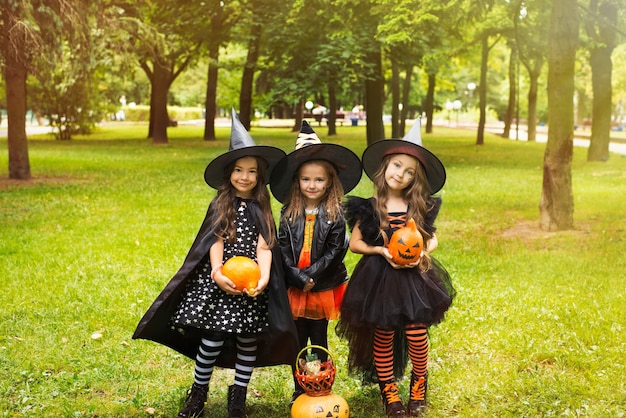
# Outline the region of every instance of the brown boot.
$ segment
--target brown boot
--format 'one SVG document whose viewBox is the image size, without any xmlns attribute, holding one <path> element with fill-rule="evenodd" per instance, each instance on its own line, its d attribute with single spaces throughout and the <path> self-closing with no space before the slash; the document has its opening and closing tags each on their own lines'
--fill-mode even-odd
<svg viewBox="0 0 626 418">
<path fill-rule="evenodd" d="M 398 386 L 396 382 L 392 381 L 385 382 L 380 382 L 379 385 L 381 389 L 381 394 L 386 415 L 390 417 L 405 416 L 406 412 L 401 399 L 398 393 Z"/>
<path fill-rule="evenodd" d="M 247 388 L 237 385 L 233 385 L 228 387 L 228 408 L 229 418 L 246 418 L 245 405 L 247 390 Z"/>
<path fill-rule="evenodd" d="M 202 386 L 194 383 L 188 392 L 185 405 L 178 414 L 178 418 L 195 418 L 202 417 L 204 412 L 205 402 L 207 401 L 208 391 L 208 386 Z"/>
<path fill-rule="evenodd" d="M 428 374 L 419 377 L 411 373 L 410 394 L 410 399 L 407 405 L 408 413 L 409 416 L 419 416 L 425 412 L 426 406 L 427 382 Z"/>
</svg>

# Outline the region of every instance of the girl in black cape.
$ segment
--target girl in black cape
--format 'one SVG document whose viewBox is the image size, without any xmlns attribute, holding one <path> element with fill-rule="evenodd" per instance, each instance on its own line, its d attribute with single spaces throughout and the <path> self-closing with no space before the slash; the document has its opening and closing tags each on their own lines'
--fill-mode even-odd
<svg viewBox="0 0 626 418">
<path fill-rule="evenodd" d="M 133 337 L 159 342 L 195 360 L 194 382 L 188 393 L 185 405 L 178 414 L 179 418 L 203 416 L 208 393 L 208 386 L 215 366 L 236 369 L 235 381 L 228 391 L 228 405 L 229 417 L 245 417 L 245 400 L 248 386 L 254 366 L 292 365 L 298 351 L 298 341 L 286 293 L 282 267 L 266 183 L 274 166 L 285 154 L 281 149 L 268 146 L 257 146 L 232 110 L 233 124 L 229 151 L 213 160 L 205 170 L 205 181 L 218 192 L 216 198 L 210 203 L 206 216 L 183 264 L 142 318 Z M 222 264 L 234 256 L 246 256 L 256 261 L 261 269 L 261 278 L 255 289 L 240 291 L 229 278 L 222 274 Z"/>
<path fill-rule="evenodd" d="M 455 295 L 448 273 L 431 255 L 437 246 L 434 222 L 440 207 L 441 199 L 432 195 L 441 189 L 445 181 L 445 169 L 437 157 L 421 146 L 419 120 L 403 139 L 383 140 L 372 144 L 363 152 L 362 161 L 364 170 L 375 186 L 376 196 L 369 199 L 349 196 L 346 206 L 346 218 L 351 231 L 350 250 L 363 255 L 353 271 L 342 304 L 337 331 L 339 336 L 349 340 L 349 369 L 365 374 L 365 379 L 378 380 L 386 416 L 421 416 L 426 406 L 428 348 L 428 327 L 442 320 Z M 425 241 L 420 259 L 410 265 L 399 265 L 394 262 L 387 245 L 394 231 L 403 226 L 413 217 Z M 412 363 L 409 399 L 405 409 L 398 391 L 397 379 L 402 377 L 409 357 Z"/>
</svg>

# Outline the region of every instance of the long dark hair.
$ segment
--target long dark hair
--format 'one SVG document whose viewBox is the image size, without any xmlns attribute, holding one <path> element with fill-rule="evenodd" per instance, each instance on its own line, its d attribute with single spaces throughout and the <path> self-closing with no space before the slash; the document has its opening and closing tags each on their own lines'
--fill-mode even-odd
<svg viewBox="0 0 626 418">
<path fill-rule="evenodd" d="M 233 243 L 236 238 L 236 231 L 234 223 L 235 217 L 235 209 L 233 203 L 236 197 L 236 190 L 230 182 L 230 178 L 238 159 L 227 165 L 224 171 L 223 183 L 218 189 L 214 204 L 217 212 L 217 216 L 213 226 L 218 237 Z M 257 183 L 252 192 L 252 199 L 258 203 L 262 213 L 262 219 L 258 220 L 265 223 L 265 228 L 260 228 L 267 231 L 267 236 L 263 236 L 270 248 L 274 246 L 276 242 L 275 224 L 272 214 L 270 202 L 270 195 L 266 185 L 267 171 L 267 163 L 263 158 L 256 156 L 250 156 L 256 159 L 257 163 Z"/>
</svg>

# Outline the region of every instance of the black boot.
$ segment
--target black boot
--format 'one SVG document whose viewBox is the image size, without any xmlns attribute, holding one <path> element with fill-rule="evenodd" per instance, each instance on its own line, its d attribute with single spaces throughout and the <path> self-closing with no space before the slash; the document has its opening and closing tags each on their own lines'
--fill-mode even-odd
<svg viewBox="0 0 626 418">
<path fill-rule="evenodd" d="M 427 382 L 428 374 L 419 377 L 412 373 L 411 375 L 410 392 L 410 399 L 407 406 L 409 416 L 419 416 L 425 412 L 426 406 Z"/>
<path fill-rule="evenodd" d="M 188 392 L 185 405 L 178 414 L 178 418 L 193 418 L 202 417 L 204 412 L 205 403 L 207 400 L 208 390 L 208 386 L 202 386 L 194 383 Z"/>
<path fill-rule="evenodd" d="M 398 384 L 394 381 L 387 381 L 385 382 L 380 382 L 379 384 L 381 391 L 382 400 L 386 415 L 390 417 L 405 416 L 406 412 L 401 399 L 398 393 Z"/>
<path fill-rule="evenodd" d="M 237 385 L 233 385 L 228 387 L 228 408 L 229 418 L 246 418 L 247 416 L 245 412 L 245 405 L 247 390 L 247 388 Z"/>
</svg>

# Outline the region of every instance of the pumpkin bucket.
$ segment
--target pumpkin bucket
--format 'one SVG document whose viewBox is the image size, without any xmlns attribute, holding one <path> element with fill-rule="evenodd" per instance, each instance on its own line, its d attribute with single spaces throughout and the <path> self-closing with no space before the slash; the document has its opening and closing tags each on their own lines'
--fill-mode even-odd
<svg viewBox="0 0 626 418">
<path fill-rule="evenodd" d="M 348 418 L 350 415 L 348 404 L 345 399 L 338 395 L 330 392 L 335 379 L 336 370 L 330 354 L 326 348 L 315 345 L 310 345 L 301 350 L 296 359 L 296 370 L 294 373 L 299 384 L 304 389 L 305 393 L 298 396 L 291 407 L 291 418 Z M 299 362 L 300 358 L 305 351 L 312 348 L 316 348 L 325 351 L 328 355 L 328 360 L 325 362 L 320 362 L 316 359 L 310 362 L 306 362 L 301 369 Z"/>
<path fill-rule="evenodd" d="M 335 379 L 336 371 L 330 352 L 324 347 L 316 345 L 310 345 L 303 348 L 299 353 L 296 359 L 295 376 L 299 384 L 303 389 L 307 395 L 314 397 L 328 395 L 331 391 Z M 314 374 L 309 374 L 304 370 L 300 370 L 298 362 L 304 352 L 313 348 L 324 350 L 328 355 L 328 361 L 322 362 L 319 371 Z"/>
</svg>

